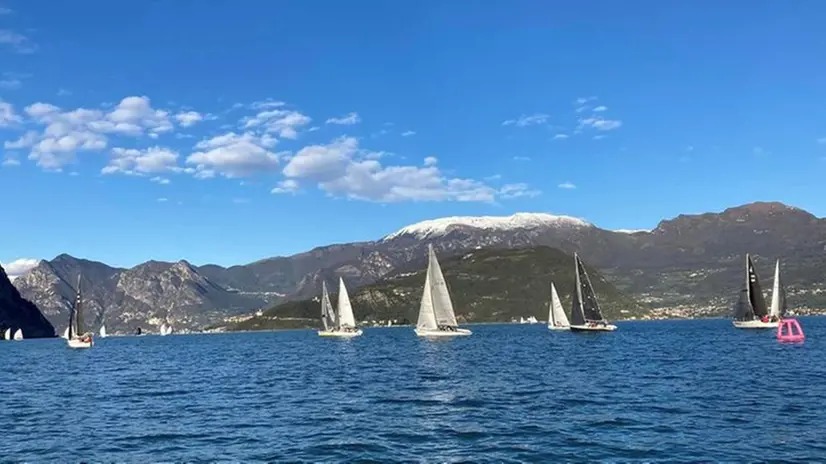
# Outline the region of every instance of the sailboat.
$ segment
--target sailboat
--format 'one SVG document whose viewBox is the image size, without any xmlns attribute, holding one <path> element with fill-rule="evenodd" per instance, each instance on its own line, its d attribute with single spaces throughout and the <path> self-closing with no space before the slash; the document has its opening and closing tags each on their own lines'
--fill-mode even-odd
<svg viewBox="0 0 826 464">
<path fill-rule="evenodd" d="M 82 305 L 81 277 L 79 274 L 78 278 L 75 303 L 70 312 L 67 337 L 67 343 L 69 347 L 74 349 L 81 348 L 91 348 L 93 345 L 93 338 L 92 333 L 85 331 L 83 327 Z"/>
<path fill-rule="evenodd" d="M 472 334 L 470 330 L 458 328 L 454 310 L 447 285 L 432 246 L 428 243 L 428 264 L 417 324 L 415 332 L 418 336 L 433 337 L 467 336 Z"/>
<path fill-rule="evenodd" d="M 18 341 L 20 341 L 24 339 L 22 329 L 18 328 L 15 332 L 13 338 L 13 340 Z"/>
<path fill-rule="evenodd" d="M 566 315 L 554 284 L 551 281 L 550 288 L 551 297 L 550 300 L 549 309 L 548 328 L 552 330 L 570 330 L 570 324 Z"/>
<path fill-rule="evenodd" d="M 7 328 L 4 333 L 4 340 L 11 340 L 12 337 L 11 332 L 11 328 Z"/>
<path fill-rule="evenodd" d="M 322 294 L 322 319 L 325 329 L 317 333 L 321 336 L 346 337 L 348 338 L 362 335 L 363 331 L 357 327 L 351 303 L 343 278 L 339 277 L 338 312 L 333 311 L 326 288 L 326 283 L 323 283 Z"/>
<path fill-rule="evenodd" d="M 773 286 L 771 306 L 769 316 L 770 322 L 780 322 L 785 316 L 788 309 L 785 288 L 782 283 L 780 275 L 780 262 L 779 258 L 776 262 L 775 272 Z"/>
<path fill-rule="evenodd" d="M 588 275 L 578 255 L 574 252 L 575 270 L 575 291 L 573 297 L 570 324 L 570 330 L 575 331 L 614 331 L 618 328 L 606 320 L 602 314 L 594 291 Z"/>
<path fill-rule="evenodd" d="M 735 307 L 735 313 L 733 323 L 734 327 L 748 329 L 777 328 L 779 321 L 770 321 L 768 317 L 768 310 L 755 268 L 750 255 L 746 253 L 746 274 L 745 287 L 741 289 L 739 297 Z"/>
<path fill-rule="evenodd" d="M 107 336 L 106 328 L 105 324 L 102 324 L 99 330 L 99 336 L 102 338 L 106 338 Z"/>
<path fill-rule="evenodd" d="M 66 339 L 68 339 L 69 329 L 69 327 L 67 327 L 64 331 L 62 335 L 61 334 L 61 338 Z"/>
</svg>

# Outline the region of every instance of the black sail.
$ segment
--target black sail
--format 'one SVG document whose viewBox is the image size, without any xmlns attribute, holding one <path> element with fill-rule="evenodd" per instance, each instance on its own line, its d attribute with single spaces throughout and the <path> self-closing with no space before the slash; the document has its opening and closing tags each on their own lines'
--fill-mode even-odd
<svg viewBox="0 0 826 464">
<path fill-rule="evenodd" d="M 734 314 L 735 320 L 742 321 L 754 320 L 754 314 L 750 302 L 749 303 L 748 290 L 744 288 L 740 291 L 740 294 L 738 300 L 734 308 Z"/>
<path fill-rule="evenodd" d="M 575 253 L 575 289 L 572 298 L 572 306 L 570 320 L 570 325 L 575 326 L 586 324 L 582 303 L 582 297 L 581 282 L 579 268 L 579 260 Z"/>
<path fill-rule="evenodd" d="M 760 285 L 759 280 L 750 255 L 747 254 L 747 275 L 748 295 L 750 304 L 755 317 L 760 318 L 768 315 L 768 308 Z"/>
<path fill-rule="evenodd" d="M 589 277 L 579 257 L 575 253 L 575 258 L 577 265 L 578 284 L 581 289 L 581 304 L 585 320 L 589 322 L 596 322 L 605 320 L 600 310 L 596 295 L 594 291 Z"/>
</svg>

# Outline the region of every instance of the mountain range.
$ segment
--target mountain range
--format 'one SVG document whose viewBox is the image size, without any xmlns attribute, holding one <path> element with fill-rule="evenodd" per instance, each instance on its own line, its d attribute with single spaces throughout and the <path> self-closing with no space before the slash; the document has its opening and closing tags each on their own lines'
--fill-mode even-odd
<svg viewBox="0 0 826 464">
<path fill-rule="evenodd" d="M 56 334 L 54 328 L 33 303 L 22 298 L 17 289 L 13 286 L 4 269 L 0 266 L 0 334 L 10 328 L 12 333 L 21 328 L 24 338 L 33 338 L 52 337 Z"/>
<path fill-rule="evenodd" d="M 573 256 L 548 246 L 513 249 L 485 249 L 468 251 L 440 258 L 440 265 L 448 284 L 459 323 L 505 321 L 532 316 L 540 320 L 548 320 L 550 293 L 550 281 L 554 282 L 567 313 L 575 286 Z M 416 322 L 425 279 L 426 265 L 418 260 L 380 281 L 348 292 L 358 321 L 399 321 Z M 309 299 L 284 303 L 243 321 L 229 325 L 228 330 L 253 330 L 319 326 L 320 300 L 318 296 Z M 609 319 L 637 317 L 646 314 L 646 309 L 632 298 L 621 292 L 601 275 L 598 270 L 586 265 L 586 269 L 599 299 L 603 314 Z M 331 282 L 331 300 L 336 307 L 338 286 Z"/>
<path fill-rule="evenodd" d="M 570 253 L 577 252 L 623 292 L 629 293 L 651 309 L 683 307 L 699 316 L 726 313 L 742 284 L 745 252 L 751 252 L 764 281 L 768 281 L 775 259 L 780 258 L 791 305 L 826 308 L 826 291 L 822 279 L 826 266 L 822 258 L 826 249 L 826 221 L 801 209 L 774 202 L 756 202 L 713 213 L 684 215 L 661 221 L 653 231 L 622 232 L 603 229 L 578 218 L 538 213 L 521 213 L 505 217 L 460 217 L 436 219 L 411 225 L 378 240 L 325 246 L 292 256 L 270 258 L 243 265 L 225 267 L 214 265 L 195 266 L 183 260 L 176 263 L 149 261 L 128 270 L 65 255 L 43 262 L 13 282 L 23 296 L 38 305 L 52 323 L 62 328 L 74 297 L 74 282 L 81 273 L 87 306 L 94 314 L 86 319 L 98 324 L 105 319 L 108 329 L 129 330 L 139 326 L 151 330 L 166 321 L 180 328 L 197 328 L 281 303 L 308 299 L 319 294 L 322 281 L 335 282 L 341 275 L 352 289 L 377 282 L 406 268 L 424 265 L 426 244 L 431 242 L 441 257 L 479 249 L 508 249 L 548 246 Z"/>
</svg>

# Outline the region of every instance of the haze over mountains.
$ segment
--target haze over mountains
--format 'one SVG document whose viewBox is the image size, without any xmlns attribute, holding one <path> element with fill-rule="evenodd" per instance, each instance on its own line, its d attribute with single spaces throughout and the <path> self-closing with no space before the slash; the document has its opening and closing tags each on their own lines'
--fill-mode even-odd
<svg viewBox="0 0 826 464">
<path fill-rule="evenodd" d="M 228 268 L 215 265 L 194 266 L 184 261 L 173 263 L 150 261 L 130 269 L 116 268 L 97 262 L 61 255 L 38 266 L 13 282 L 24 297 L 36 303 L 55 326 L 62 327 L 74 296 L 74 282 L 81 273 L 88 307 L 95 315 L 90 321 L 106 320 L 107 327 L 122 330 L 157 327 L 166 320 L 178 327 L 195 328 L 288 300 L 299 300 L 317 295 L 323 279 L 332 284 L 341 275 L 352 289 L 416 266 L 424 266 L 426 244 L 432 243 L 441 257 L 481 248 L 507 249 L 546 245 L 571 253 L 577 250 L 588 264 L 599 269 L 615 286 L 654 308 L 682 306 L 714 308 L 718 312 L 725 312 L 742 283 L 744 253 L 753 253 L 763 281 L 769 282 L 774 259 L 781 258 L 791 304 L 826 307 L 826 296 L 822 281 L 826 243 L 826 221 L 805 211 L 778 203 L 759 202 L 727 209 L 723 212 L 681 216 L 661 222 L 653 231 L 628 233 L 605 230 L 577 218 L 544 214 L 524 213 L 502 218 L 445 218 L 411 225 L 378 240 L 325 246 L 292 256 L 271 258 Z"/>
</svg>

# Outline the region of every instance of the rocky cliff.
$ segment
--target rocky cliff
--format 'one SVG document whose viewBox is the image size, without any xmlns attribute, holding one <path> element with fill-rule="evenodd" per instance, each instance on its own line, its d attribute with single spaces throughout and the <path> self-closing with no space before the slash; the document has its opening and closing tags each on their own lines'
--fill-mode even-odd
<svg viewBox="0 0 826 464">
<path fill-rule="evenodd" d="M 55 337 L 55 332 L 54 328 L 33 303 L 21 297 L 19 292 L 10 281 L 4 269 L 0 266 L 0 332 L 4 332 L 8 327 L 13 332 L 20 328 L 25 338 L 32 338 Z"/>
</svg>

